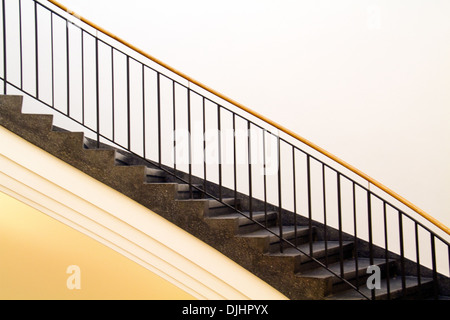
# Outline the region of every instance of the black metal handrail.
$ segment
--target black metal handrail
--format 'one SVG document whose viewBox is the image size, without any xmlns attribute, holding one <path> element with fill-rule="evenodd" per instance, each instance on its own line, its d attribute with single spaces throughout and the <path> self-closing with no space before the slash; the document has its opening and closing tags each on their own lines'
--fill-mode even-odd
<svg viewBox="0 0 450 320">
<path fill-rule="evenodd" d="M 115 40 L 114 38 L 71 16 L 59 8 L 34 0 L 2 1 L 3 69 L 1 78 L 4 93 L 12 91 L 23 93 L 62 116 L 80 127 L 97 141 L 97 147 L 102 142 L 108 142 L 143 159 L 189 185 L 190 197 L 197 190 L 248 218 L 280 239 L 280 253 L 284 250 L 284 244 L 296 249 L 365 297 L 360 288 L 356 271 L 356 286 L 345 279 L 343 243 L 347 238 L 355 244 L 355 269 L 358 270 L 358 252 L 365 246 L 371 265 L 379 255 L 387 262 L 396 254 L 400 259 L 403 294 L 406 294 L 406 263 L 413 260 L 417 269 L 415 275 L 420 286 L 424 269 L 431 269 L 437 298 L 439 274 L 449 273 L 450 247 L 447 233 L 436 228 L 413 211 L 381 191 L 371 189 L 371 184 L 338 163 L 279 130 L 274 126 L 224 100 Z M 315 258 L 313 249 L 314 229 L 313 222 L 317 222 L 327 251 L 327 241 L 336 236 L 339 242 L 340 273 L 332 272 L 326 259 L 324 264 Z M 267 215 L 269 206 L 275 207 L 278 215 L 278 232 L 274 232 L 252 217 L 258 205 Z M 306 253 L 297 246 L 297 224 L 300 216 L 307 218 L 309 248 Z M 233 190 L 235 201 L 242 194 L 248 198 L 248 217 L 242 210 L 224 201 L 224 189 Z M 292 241 L 284 237 L 284 222 L 289 218 L 295 229 Z M 216 192 L 207 189 L 206 180 L 219 185 Z M 423 237 L 430 237 L 430 245 L 424 249 Z M 203 186 L 196 185 L 193 180 L 203 178 Z M 387 276 L 388 295 L 390 282 Z M 441 259 L 446 253 L 448 260 Z M 371 298 L 376 298 L 374 289 Z"/>
</svg>

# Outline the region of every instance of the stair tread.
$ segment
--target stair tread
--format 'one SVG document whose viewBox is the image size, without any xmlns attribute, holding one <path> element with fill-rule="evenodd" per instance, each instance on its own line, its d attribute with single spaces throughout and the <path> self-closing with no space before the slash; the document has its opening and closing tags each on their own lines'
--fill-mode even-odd
<svg viewBox="0 0 450 320">
<path fill-rule="evenodd" d="M 118 152 L 116 152 L 116 160 L 118 160 L 122 162 L 125 162 L 126 164 L 127 156 L 125 154 Z"/>
<path fill-rule="evenodd" d="M 145 165 L 144 171 L 147 176 L 154 176 L 161 177 L 165 177 L 165 173 L 163 170 L 154 168 L 146 167 Z M 142 167 L 142 165 L 130 165 L 127 164 L 123 165 L 118 165 L 121 167 Z M 116 155 L 120 154 L 116 152 L 116 153 L 115 157 L 117 161 L 119 157 Z M 99 150 L 98 148 L 97 150 Z"/>
<path fill-rule="evenodd" d="M 178 185 L 177 189 L 181 192 L 188 192 L 189 190 L 189 184 L 177 183 Z M 203 186 L 200 184 L 193 184 L 192 191 L 195 192 L 199 192 L 201 191 L 195 188 L 195 187 L 199 188 Z"/>
<path fill-rule="evenodd" d="M 146 167 L 145 168 L 145 173 L 146 175 L 162 177 L 166 174 L 165 173 L 163 170 L 157 169 Z"/>
<path fill-rule="evenodd" d="M 325 268 L 319 267 L 317 268 L 313 269 L 297 274 L 302 277 L 315 278 L 319 278 L 326 279 L 324 278 L 336 277 Z M 371 264 L 369 258 L 357 258 L 359 274 L 360 272 L 365 270 L 371 265 L 377 265 L 379 266 L 385 263 L 387 261 L 384 259 L 373 259 L 373 264 Z M 356 272 L 356 266 L 355 259 L 346 259 L 343 264 L 344 275 L 348 275 Z M 340 275 L 340 262 L 336 262 L 329 264 L 328 269 L 336 273 L 336 274 Z M 389 260 L 390 263 L 394 260 Z"/>
<path fill-rule="evenodd" d="M 49 114 L 35 113 L 22 113 L 22 116 L 27 117 L 31 117 L 44 118 L 48 118 L 52 120 L 53 120 L 53 115 Z M 67 132 L 69 132 L 68 130 Z"/>
<path fill-rule="evenodd" d="M 271 243 L 280 241 L 279 240 L 280 231 L 278 226 L 272 227 L 267 229 L 263 229 L 244 234 L 241 235 L 241 237 L 254 238 L 260 238 L 269 237 L 271 242 Z M 295 226 L 283 226 L 283 239 L 289 238 L 294 236 L 295 232 Z M 303 234 L 309 230 L 308 226 L 297 226 L 297 235 Z"/>
<path fill-rule="evenodd" d="M 210 198 L 204 199 L 207 200 L 209 204 L 209 208 L 212 209 L 218 207 L 223 207 L 226 205 L 224 204 L 232 205 L 234 204 L 236 199 L 234 198 L 223 198 L 222 201 Z"/>
<path fill-rule="evenodd" d="M 366 299 L 359 293 L 353 289 L 349 289 L 347 290 L 341 291 L 326 297 L 327 300 L 353 300 Z M 389 279 L 389 291 L 391 295 L 399 294 L 402 290 L 402 276 L 397 277 L 393 277 Z M 375 289 L 375 295 L 378 299 L 382 298 L 386 296 L 388 291 L 387 288 L 387 280 L 382 278 L 381 283 L 381 289 Z M 406 276 L 405 279 L 405 288 L 410 289 L 414 288 L 418 286 L 418 281 L 416 277 Z M 371 290 L 367 288 L 368 287 L 364 284 L 359 287 L 359 291 L 369 298 L 371 297 Z M 430 278 L 425 278 L 421 277 L 421 285 L 429 285 L 434 281 Z"/>
<path fill-rule="evenodd" d="M 283 252 L 270 253 L 270 255 L 279 256 L 300 256 L 306 259 L 310 259 L 303 253 L 309 254 L 310 248 L 308 243 L 300 245 L 296 247 L 300 250 L 298 250 L 295 248 L 287 248 L 283 250 Z M 327 246 L 327 251 L 334 251 L 339 249 L 339 241 L 314 241 L 312 245 L 313 252 L 313 256 L 317 255 L 325 252 L 325 243 Z M 342 241 L 342 245 L 343 247 L 354 244 L 351 241 Z"/>
<path fill-rule="evenodd" d="M 176 201 L 199 201 L 208 202 L 210 206 L 210 208 L 226 206 L 222 203 L 217 200 L 210 198 L 203 198 L 201 199 L 180 199 Z M 235 199 L 233 198 L 226 198 L 222 199 L 222 201 L 230 205 L 233 204 L 233 203 Z"/>
<path fill-rule="evenodd" d="M 222 220 L 220 219 L 227 220 L 231 220 L 238 219 L 239 221 L 239 225 L 243 225 L 255 223 L 249 219 L 250 215 L 250 212 L 245 212 L 239 213 L 235 212 L 233 213 L 229 213 L 216 216 L 212 217 L 209 217 L 209 219 Z M 263 211 L 254 211 L 252 214 L 253 220 L 260 222 L 265 220 L 265 212 Z M 276 216 L 276 212 L 272 211 L 268 211 L 267 213 L 267 217 L 268 219 L 272 219 Z"/>
</svg>

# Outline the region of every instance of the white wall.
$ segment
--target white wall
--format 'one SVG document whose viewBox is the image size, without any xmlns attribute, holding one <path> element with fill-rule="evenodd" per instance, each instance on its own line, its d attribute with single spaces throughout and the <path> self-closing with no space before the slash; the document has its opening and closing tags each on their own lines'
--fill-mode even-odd
<svg viewBox="0 0 450 320">
<path fill-rule="evenodd" d="M 450 89 L 450 2 L 446 0 L 342 0 L 338 1 L 270 0 L 238 0 L 220 1 L 202 0 L 184 1 L 60 0 L 60 2 L 81 15 L 199 81 L 259 112 L 317 144 L 381 182 L 444 223 L 450 226 Z"/>
</svg>

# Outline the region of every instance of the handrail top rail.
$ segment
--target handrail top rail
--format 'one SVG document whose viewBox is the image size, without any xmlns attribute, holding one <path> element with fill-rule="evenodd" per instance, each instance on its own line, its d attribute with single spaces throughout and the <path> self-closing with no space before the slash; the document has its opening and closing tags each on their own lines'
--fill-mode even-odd
<svg viewBox="0 0 450 320">
<path fill-rule="evenodd" d="M 49 2 L 93 28 L 152 61 L 168 70 L 214 95 L 233 105 L 281 131 L 315 150 L 341 165 L 383 191 L 409 208 L 414 211 L 450 236 L 450 228 L 427 213 L 423 210 L 384 185 L 353 166 L 324 149 L 301 136 L 266 117 L 213 89 L 196 80 L 131 44 L 76 13 L 65 6 L 54 0 L 46 0 Z"/>
</svg>

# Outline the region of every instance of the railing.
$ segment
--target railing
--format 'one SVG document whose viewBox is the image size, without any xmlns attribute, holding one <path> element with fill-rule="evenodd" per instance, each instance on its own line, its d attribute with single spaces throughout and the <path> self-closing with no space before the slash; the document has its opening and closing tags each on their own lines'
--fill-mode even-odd
<svg viewBox="0 0 450 320">
<path fill-rule="evenodd" d="M 399 258 L 403 293 L 406 294 L 406 273 L 416 275 L 419 286 L 424 275 L 433 277 L 435 297 L 439 292 L 439 279 L 448 277 L 450 263 L 449 228 L 378 182 L 331 154 L 287 129 L 194 80 L 70 11 L 55 1 L 41 2 L 33 0 L 2 0 L 2 70 L 3 92 L 24 94 L 43 105 L 57 116 L 55 120 L 81 129 L 99 143 L 107 142 L 141 157 L 188 185 L 191 198 L 196 190 L 240 213 L 245 213 L 224 197 L 246 197 L 248 205 L 248 218 L 267 229 L 267 211 L 275 209 L 278 215 L 278 231 L 270 231 L 280 238 L 280 252 L 288 246 L 300 251 L 365 297 L 375 299 L 375 288 L 371 297 L 366 296 L 360 291 L 361 283 L 352 284 L 344 279 L 344 242 L 353 241 L 356 255 L 364 253 L 373 265 L 375 258 L 383 258 L 387 263 L 393 258 Z M 335 239 L 339 242 L 340 268 L 338 273 L 332 271 L 327 260 L 321 262 L 314 258 L 315 229 L 324 242 L 326 252 L 328 240 Z M 307 221 L 309 249 L 301 251 L 297 242 L 298 224 Z M 285 225 L 289 223 L 294 226 L 294 236 L 291 241 L 284 237 Z M 258 222 L 253 216 L 256 211 L 264 211 L 266 218 L 264 222 Z M 389 268 L 387 268 L 387 292 L 390 296 Z M 218 188 L 207 188 L 207 181 L 216 184 Z M 353 260 L 358 271 L 358 259 Z M 411 271 L 411 261 L 415 271 Z"/>
</svg>

